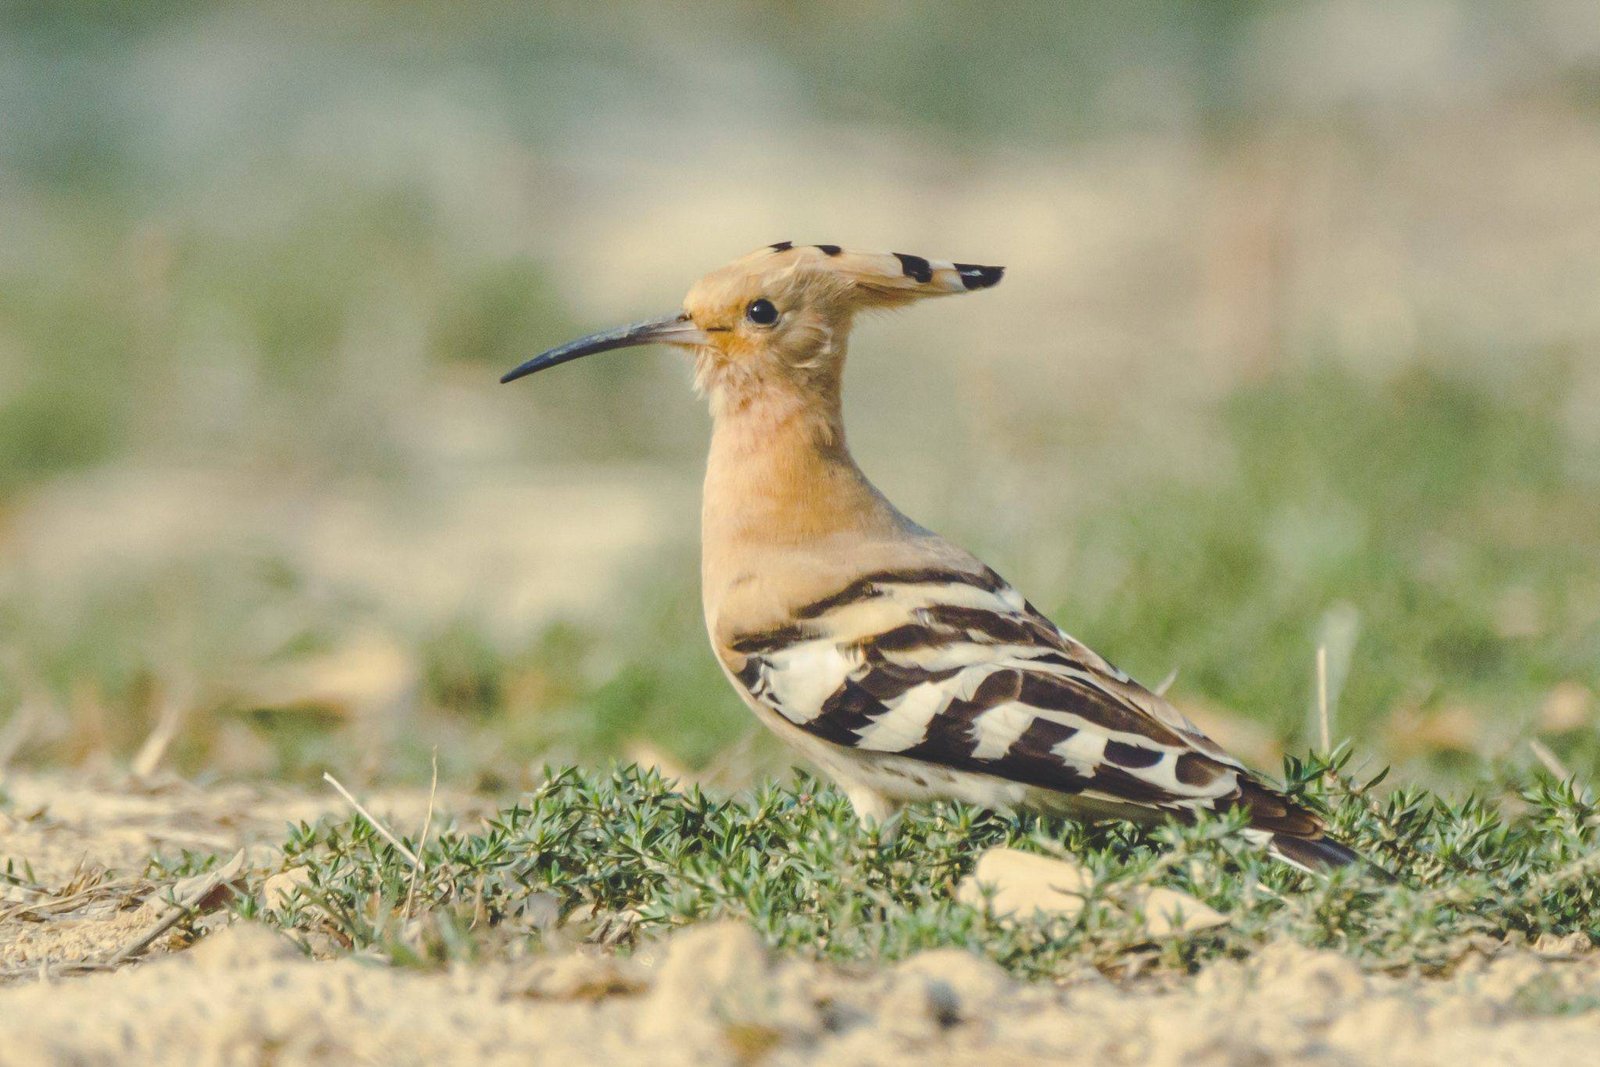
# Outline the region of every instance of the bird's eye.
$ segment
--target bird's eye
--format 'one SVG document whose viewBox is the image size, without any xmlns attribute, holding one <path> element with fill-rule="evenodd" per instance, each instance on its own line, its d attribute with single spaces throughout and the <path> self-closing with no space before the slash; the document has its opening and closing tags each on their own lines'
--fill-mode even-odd
<svg viewBox="0 0 1600 1067">
<path fill-rule="evenodd" d="M 770 301 L 764 298 L 758 298 L 747 306 L 745 314 L 747 319 L 752 323 L 759 326 L 770 326 L 776 323 L 779 317 L 779 311 Z"/>
</svg>

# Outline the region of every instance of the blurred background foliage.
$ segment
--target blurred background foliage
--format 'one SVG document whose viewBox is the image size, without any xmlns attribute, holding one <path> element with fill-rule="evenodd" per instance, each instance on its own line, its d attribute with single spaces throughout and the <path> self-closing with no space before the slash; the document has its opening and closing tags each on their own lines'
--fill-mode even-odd
<svg viewBox="0 0 1600 1067">
<path fill-rule="evenodd" d="M 822 241 L 1008 264 L 1005 287 L 860 329 L 847 414 L 862 463 L 907 510 L 987 556 L 1044 608 L 1152 685 L 1176 670 L 1171 696 L 1253 761 L 1315 742 L 1314 651 L 1328 649 L 1334 734 L 1417 778 L 1478 782 L 1535 752 L 1592 773 L 1600 666 L 1600 7 L 1577 0 L 1260 3 L 210 4 L 154 1 L 137 5 L 11 2 L 0 11 L 0 764 L 173 767 L 187 774 L 424 777 L 433 750 L 453 779 L 503 789 L 543 762 L 629 756 L 734 785 L 789 765 L 728 692 L 704 644 L 696 587 L 695 500 L 706 422 L 680 359 L 661 352 L 613 356 L 502 391 L 498 372 L 567 337 L 669 309 L 699 273 L 770 240 Z"/>
</svg>

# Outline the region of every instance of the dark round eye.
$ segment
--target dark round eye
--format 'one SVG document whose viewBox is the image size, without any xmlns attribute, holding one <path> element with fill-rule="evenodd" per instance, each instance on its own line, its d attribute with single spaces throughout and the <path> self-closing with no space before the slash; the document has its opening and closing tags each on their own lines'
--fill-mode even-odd
<svg viewBox="0 0 1600 1067">
<path fill-rule="evenodd" d="M 758 298 L 748 305 L 745 313 L 748 320 L 752 323 L 759 326 L 771 326 L 779 319 L 779 311 L 770 301 L 764 298 Z"/>
</svg>

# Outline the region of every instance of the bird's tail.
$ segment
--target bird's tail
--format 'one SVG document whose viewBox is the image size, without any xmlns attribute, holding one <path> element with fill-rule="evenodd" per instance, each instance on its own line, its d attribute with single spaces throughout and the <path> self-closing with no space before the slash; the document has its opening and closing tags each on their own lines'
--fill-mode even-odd
<svg viewBox="0 0 1600 1067">
<path fill-rule="evenodd" d="M 1345 867 L 1354 866 L 1369 872 L 1388 882 L 1396 882 L 1394 875 L 1366 859 L 1342 842 L 1328 836 L 1310 837 L 1295 836 L 1280 832 L 1266 832 L 1264 844 L 1269 854 L 1275 858 L 1299 869 L 1312 873 L 1328 873 Z"/>
<path fill-rule="evenodd" d="M 1363 862 L 1360 856 L 1347 846 L 1329 837 L 1312 838 L 1297 837 L 1282 833 L 1272 833 L 1265 842 L 1270 855 L 1297 868 L 1315 873 L 1323 873 Z"/>
</svg>

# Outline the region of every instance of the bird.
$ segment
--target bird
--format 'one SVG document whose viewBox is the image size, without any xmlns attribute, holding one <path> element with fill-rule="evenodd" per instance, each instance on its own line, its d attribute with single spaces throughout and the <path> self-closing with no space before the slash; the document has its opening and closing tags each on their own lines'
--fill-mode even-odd
<svg viewBox="0 0 1600 1067">
<path fill-rule="evenodd" d="M 951 798 L 994 810 L 1030 810 L 1082 820 L 1191 821 L 1201 812 L 1243 811 L 1247 840 L 1303 871 L 1324 872 L 1358 863 L 1359 854 L 1330 834 L 1322 817 L 1243 765 L 1166 700 L 1063 631 L 981 560 L 904 515 L 867 478 L 847 448 L 841 400 L 848 342 L 856 316 L 936 297 L 986 291 L 1002 282 L 1003 267 L 782 241 L 758 249 L 700 278 L 674 313 L 588 336 L 541 353 L 502 376 L 505 383 L 599 352 L 657 344 L 685 350 L 693 357 L 695 387 L 709 403 L 713 425 L 702 496 L 702 603 L 713 651 L 731 685 L 761 721 L 837 783 L 863 823 L 883 825 L 905 804 Z"/>
</svg>

